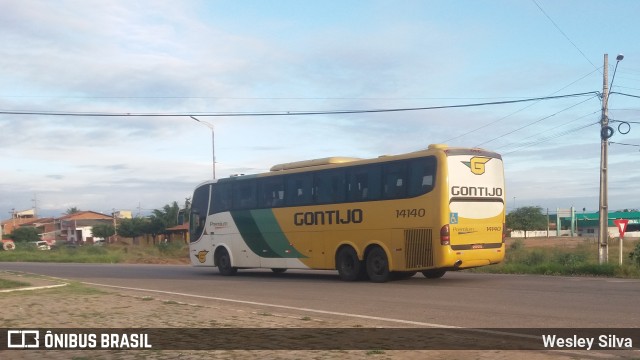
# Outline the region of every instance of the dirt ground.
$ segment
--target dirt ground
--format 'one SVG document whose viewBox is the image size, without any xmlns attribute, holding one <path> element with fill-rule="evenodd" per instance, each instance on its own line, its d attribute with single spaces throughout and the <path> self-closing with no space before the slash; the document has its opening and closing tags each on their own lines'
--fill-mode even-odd
<svg viewBox="0 0 640 360">
<path fill-rule="evenodd" d="M 115 290 L 73 283 L 61 287 L 45 289 L 37 287 L 67 283 L 63 280 L 18 273 L 0 271 L 0 278 L 27 282 L 36 290 L 0 292 L 0 328 L 18 329 L 39 328 L 264 328 L 368 328 L 397 326 L 380 321 L 350 318 L 299 311 L 218 302 L 209 299 L 195 300 L 186 300 L 177 295 L 161 295 L 125 290 Z M 359 359 L 363 358 L 372 359 L 549 359 L 591 358 L 586 352 L 534 351 L 386 351 L 372 349 L 353 351 L 332 350 L 310 351 L 263 350 L 204 351 L 114 350 L 22 350 L 0 351 L 4 359 L 198 359 L 204 358 L 223 359 Z"/>
</svg>

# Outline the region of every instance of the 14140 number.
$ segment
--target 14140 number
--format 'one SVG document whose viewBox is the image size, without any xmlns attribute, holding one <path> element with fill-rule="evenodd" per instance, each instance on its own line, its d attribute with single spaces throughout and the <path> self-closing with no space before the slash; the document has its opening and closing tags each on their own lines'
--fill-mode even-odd
<svg viewBox="0 0 640 360">
<path fill-rule="evenodd" d="M 399 218 L 424 217 L 426 213 L 426 210 L 423 208 L 418 208 L 420 209 L 413 208 L 415 209 L 396 209 L 396 217 Z"/>
</svg>

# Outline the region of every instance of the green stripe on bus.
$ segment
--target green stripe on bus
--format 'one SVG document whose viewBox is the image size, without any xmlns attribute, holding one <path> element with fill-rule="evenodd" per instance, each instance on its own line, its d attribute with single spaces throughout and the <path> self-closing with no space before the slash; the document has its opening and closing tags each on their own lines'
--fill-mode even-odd
<svg viewBox="0 0 640 360">
<path fill-rule="evenodd" d="M 271 258 L 281 257 L 269 247 L 261 233 L 250 211 L 248 209 L 243 211 L 231 211 L 230 213 L 239 231 L 242 238 L 252 251 L 259 256 Z"/>
<path fill-rule="evenodd" d="M 266 209 L 264 210 L 255 210 L 231 211 L 231 215 L 243 239 L 250 249 L 258 256 L 269 258 L 298 258 L 305 257 L 292 247 L 282 232 L 271 210 Z"/>
<path fill-rule="evenodd" d="M 297 251 L 286 237 L 278 223 L 272 210 L 268 209 L 263 209 L 261 210 L 251 210 L 252 215 L 261 233 L 272 250 L 273 250 L 282 257 L 289 258 L 304 258 L 305 256 Z"/>
</svg>

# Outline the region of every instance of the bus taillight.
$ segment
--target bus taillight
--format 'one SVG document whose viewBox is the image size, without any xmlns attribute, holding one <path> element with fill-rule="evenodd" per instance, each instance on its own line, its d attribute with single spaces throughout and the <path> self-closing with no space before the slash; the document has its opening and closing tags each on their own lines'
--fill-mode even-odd
<svg viewBox="0 0 640 360">
<path fill-rule="evenodd" d="M 440 239 L 441 245 L 450 245 L 450 235 L 449 224 L 447 224 L 443 226 L 440 231 Z"/>
</svg>

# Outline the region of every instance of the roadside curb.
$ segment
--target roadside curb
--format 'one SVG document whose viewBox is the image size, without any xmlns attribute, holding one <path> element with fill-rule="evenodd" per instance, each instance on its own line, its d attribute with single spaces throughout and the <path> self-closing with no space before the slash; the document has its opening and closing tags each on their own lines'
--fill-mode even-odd
<svg viewBox="0 0 640 360">
<path fill-rule="evenodd" d="M 56 288 L 69 285 L 69 280 L 44 277 L 39 275 L 19 272 L 0 271 L 0 278 L 17 280 L 23 282 L 28 282 L 27 286 L 0 290 L 0 293 L 7 293 L 17 291 L 27 291 Z M 32 275 L 30 276 L 24 276 L 26 275 Z"/>
<path fill-rule="evenodd" d="M 46 286 L 42 286 L 30 287 L 18 288 L 12 289 L 0 290 L 0 293 L 5 293 L 17 291 L 27 291 L 45 289 L 55 288 L 59 287 L 66 286 L 69 284 L 67 283 L 64 283 L 60 284 Z"/>
</svg>

